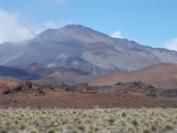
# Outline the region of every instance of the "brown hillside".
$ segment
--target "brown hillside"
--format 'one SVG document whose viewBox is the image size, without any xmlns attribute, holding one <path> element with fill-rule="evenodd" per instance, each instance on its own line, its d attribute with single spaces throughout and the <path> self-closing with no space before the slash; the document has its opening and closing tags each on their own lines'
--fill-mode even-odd
<svg viewBox="0 0 177 133">
<path fill-rule="evenodd" d="M 105 77 L 101 77 L 91 82 L 90 85 L 108 85 L 116 83 L 120 81 L 122 82 L 126 82 L 141 81 L 147 84 L 150 84 L 156 87 L 161 88 L 167 88 L 165 89 L 174 88 L 172 89 L 177 88 L 177 65 L 175 64 L 159 64 L 155 65 L 148 67 L 135 71 L 130 72 L 116 73 L 104 76 Z"/>
</svg>

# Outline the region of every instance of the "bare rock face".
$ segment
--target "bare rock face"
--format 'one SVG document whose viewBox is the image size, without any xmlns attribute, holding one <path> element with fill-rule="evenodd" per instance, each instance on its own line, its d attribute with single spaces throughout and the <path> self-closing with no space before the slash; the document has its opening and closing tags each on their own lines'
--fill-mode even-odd
<svg viewBox="0 0 177 133">
<path fill-rule="evenodd" d="M 80 91 L 81 92 L 87 92 L 89 88 L 89 84 L 87 83 L 79 83 L 81 84 L 77 84 L 76 86 Z"/>
<path fill-rule="evenodd" d="M 45 95 L 45 92 L 43 88 L 38 86 L 33 85 L 33 83 L 28 81 L 20 81 L 18 85 L 14 87 L 6 89 L 3 90 L 2 94 L 6 95 L 15 94 L 30 94 L 36 96 L 41 96 Z"/>
<path fill-rule="evenodd" d="M 169 89 L 165 90 L 161 92 L 161 96 L 168 97 L 172 98 L 177 97 L 177 89 Z"/>
<path fill-rule="evenodd" d="M 26 81 L 24 81 L 23 84 L 23 86 L 28 88 L 32 88 L 32 84 L 33 86 L 32 82 Z"/>
<path fill-rule="evenodd" d="M 2 92 L 2 94 L 7 94 L 5 95 L 9 94 L 12 94 L 22 91 L 22 88 L 19 86 L 16 87 L 11 89 L 7 89 Z"/>
<path fill-rule="evenodd" d="M 59 87 L 61 89 L 67 92 L 78 92 L 83 93 L 84 92 L 88 92 L 89 86 L 89 84 L 87 83 L 73 84 L 67 84 L 63 82 Z"/>
</svg>

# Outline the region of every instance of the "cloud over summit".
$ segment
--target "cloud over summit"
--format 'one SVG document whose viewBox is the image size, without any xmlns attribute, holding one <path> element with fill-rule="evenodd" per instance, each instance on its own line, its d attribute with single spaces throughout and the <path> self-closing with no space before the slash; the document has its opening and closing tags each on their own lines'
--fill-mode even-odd
<svg viewBox="0 0 177 133">
<path fill-rule="evenodd" d="M 172 39 L 169 41 L 165 43 L 165 47 L 168 49 L 172 50 L 176 50 L 177 52 L 177 38 L 173 38 L 175 39 Z"/>
<path fill-rule="evenodd" d="M 16 13 L 10 13 L 2 9 L 0 9 L 0 19 L 1 17 L 0 26 L 0 43 L 5 42 L 14 42 L 24 40 L 32 37 L 36 34 L 36 30 L 33 26 L 27 25 L 21 23 L 18 18 L 18 14 Z"/>
<path fill-rule="evenodd" d="M 41 26 L 38 26 L 25 23 L 20 21 L 21 19 L 19 14 L 17 13 L 10 13 L 5 10 L 1 8 L 0 9 L 0 43 L 7 42 L 17 42 L 32 38 L 35 36 L 39 33 L 48 28 L 57 28 L 58 26 L 57 24 L 51 21 L 45 23 Z"/>
<path fill-rule="evenodd" d="M 115 31 L 117 32 L 113 32 L 110 36 L 114 38 L 124 38 L 121 32 L 119 31 Z"/>
</svg>

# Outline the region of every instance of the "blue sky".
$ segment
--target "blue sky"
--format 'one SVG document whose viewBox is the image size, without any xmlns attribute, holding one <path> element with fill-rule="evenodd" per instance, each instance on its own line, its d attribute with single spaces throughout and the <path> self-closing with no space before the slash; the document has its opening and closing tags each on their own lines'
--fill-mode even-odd
<svg viewBox="0 0 177 133">
<path fill-rule="evenodd" d="M 25 39 L 34 36 L 33 33 L 37 33 L 47 28 L 57 28 L 72 23 L 84 25 L 105 33 L 107 34 L 130 39 L 135 40 L 140 43 L 146 45 L 157 47 L 165 47 L 171 49 L 177 50 L 177 10 L 176 6 L 177 4 L 177 0 L 14 0 L 10 2 L 7 0 L 0 0 L 0 19 L 6 18 L 2 24 L 0 21 L 0 36 L 2 31 L 7 32 L 7 35 L 2 35 L 5 37 L 0 37 L 0 41 L 17 41 L 24 38 Z M 11 34 L 11 29 L 7 29 L 10 27 L 4 25 L 11 23 L 15 22 L 11 27 L 16 26 L 15 30 L 17 30 L 17 35 L 15 36 Z M 12 19 L 12 21 L 8 22 L 9 19 Z M 24 35 L 20 35 L 23 33 L 24 30 Z M 13 38 L 9 40 L 9 38 Z"/>
</svg>

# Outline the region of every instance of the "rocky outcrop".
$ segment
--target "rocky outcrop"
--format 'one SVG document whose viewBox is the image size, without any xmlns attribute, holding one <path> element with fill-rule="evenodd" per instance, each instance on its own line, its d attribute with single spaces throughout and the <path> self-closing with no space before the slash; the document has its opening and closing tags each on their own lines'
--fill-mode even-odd
<svg viewBox="0 0 177 133">
<path fill-rule="evenodd" d="M 22 81 L 24 82 L 19 82 L 19 84 L 13 87 L 9 88 L 4 88 L 2 92 L 2 94 L 6 95 L 15 94 L 30 94 L 36 96 L 44 96 L 48 90 L 53 91 L 54 91 L 54 89 L 52 85 L 38 85 L 31 83 L 33 82 L 26 81 Z"/>
</svg>

